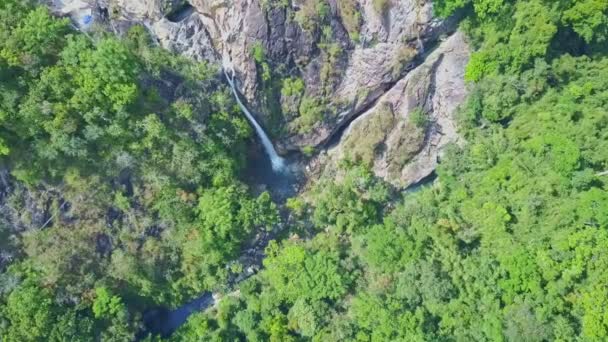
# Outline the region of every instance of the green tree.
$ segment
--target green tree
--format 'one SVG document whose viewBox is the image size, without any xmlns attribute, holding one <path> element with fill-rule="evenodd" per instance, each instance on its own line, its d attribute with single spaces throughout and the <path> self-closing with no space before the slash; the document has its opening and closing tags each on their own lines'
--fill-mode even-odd
<svg viewBox="0 0 608 342">
<path fill-rule="evenodd" d="M 50 293 L 47 289 L 42 289 L 32 284 L 23 284 L 11 292 L 7 299 L 6 305 L 2 309 L 2 313 L 5 319 L 8 320 L 8 327 L 2 331 L 2 339 L 8 341 L 44 341 L 55 323 L 56 310 Z"/>
</svg>

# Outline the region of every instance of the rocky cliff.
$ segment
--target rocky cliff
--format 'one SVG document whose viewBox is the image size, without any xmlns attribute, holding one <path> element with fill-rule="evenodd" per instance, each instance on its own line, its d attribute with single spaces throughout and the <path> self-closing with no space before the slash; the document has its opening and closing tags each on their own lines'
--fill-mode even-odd
<svg viewBox="0 0 608 342">
<path fill-rule="evenodd" d="M 162 46 L 195 59 L 231 66 L 235 70 L 240 90 L 271 135 L 280 152 L 323 150 L 355 119 L 354 125 L 344 137 L 334 156 L 342 156 L 347 149 L 373 164 L 378 174 L 402 186 L 417 179 L 435 165 L 436 149 L 455 138 L 451 114 L 464 97 L 463 69 L 467 59 L 467 44 L 460 33 L 446 40 L 454 31 L 455 21 L 434 19 L 431 0 L 190 0 L 92 0 L 101 21 L 105 21 L 117 32 L 137 23 L 145 25 Z M 429 122 L 416 125 L 409 122 L 409 114 L 418 108 Z M 381 138 L 366 139 L 360 145 L 356 134 L 366 135 L 372 131 Z M 84 0 L 53 0 L 64 3 Z"/>
<path fill-rule="evenodd" d="M 420 181 L 431 173 L 435 168 L 442 150 L 447 144 L 460 142 L 454 120 L 454 114 L 457 108 L 465 100 L 466 90 L 464 82 L 464 70 L 469 57 L 468 45 L 461 32 L 457 32 L 441 43 L 438 48 L 429 55 L 423 63 L 389 89 L 370 109 L 353 121 L 343 135 L 338 145 L 328 151 L 327 160 L 323 164 L 330 168 L 343 158 L 359 160 L 372 165 L 376 175 L 383 178 L 397 187 L 405 187 Z"/>
</svg>

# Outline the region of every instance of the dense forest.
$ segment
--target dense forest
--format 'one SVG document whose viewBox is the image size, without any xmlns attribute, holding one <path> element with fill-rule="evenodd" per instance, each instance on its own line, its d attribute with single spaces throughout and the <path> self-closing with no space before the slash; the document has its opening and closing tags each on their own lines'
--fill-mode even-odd
<svg viewBox="0 0 608 342">
<path fill-rule="evenodd" d="M 301 194 L 276 205 L 267 192 L 255 193 L 242 181 L 252 130 L 240 112 L 216 66 L 175 56 L 154 46 L 144 28 L 137 26 L 120 38 L 101 30 L 85 35 L 74 30 L 67 19 L 54 18 L 48 10 L 22 0 L 0 1 L 0 172 L 2 208 L 0 222 L 0 341 L 127 341 L 136 339 L 182 341 L 599 341 L 608 340 L 608 5 L 605 0 L 435 0 L 435 12 L 440 16 L 456 15 L 475 50 L 466 71 L 470 96 L 458 114 L 459 130 L 466 143 L 449 147 L 440 162 L 436 182 L 414 193 L 400 191 L 380 180 L 359 159 L 342 161 L 343 177 L 315 179 Z M 211 309 L 195 314 L 171 336 L 156 336 L 145 329 L 142 314 L 153 307 L 177 307 L 206 291 L 226 294 Z M 236 285 L 231 281 L 242 272 L 241 251 L 260 232 L 275 230 L 283 229 L 266 248 L 262 271 Z"/>
<path fill-rule="evenodd" d="M 44 7 L 32 7 L 21 0 L 11 0 L 0 3 L 0 105 L 4 194 L 6 204 L 1 222 L 0 335 L 2 341 L 49 341 L 132 340 L 142 328 L 142 309 L 156 305 L 175 306 L 210 288 L 221 288 L 230 276 L 230 264 L 240 253 L 241 246 L 256 230 L 274 226 L 277 220 L 277 210 L 267 193 L 253 198 L 238 178 L 244 164 L 245 148 L 252 132 L 213 67 L 178 58 L 151 46 L 144 28 L 135 27 L 121 40 L 101 32 L 91 37 L 74 32 L 67 19 L 54 19 Z M 29 214 L 49 212 L 48 218 Z"/>
</svg>

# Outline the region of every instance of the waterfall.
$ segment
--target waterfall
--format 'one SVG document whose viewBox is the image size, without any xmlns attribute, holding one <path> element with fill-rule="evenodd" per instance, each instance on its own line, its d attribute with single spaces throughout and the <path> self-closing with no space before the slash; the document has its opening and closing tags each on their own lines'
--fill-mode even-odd
<svg viewBox="0 0 608 342">
<path fill-rule="evenodd" d="M 227 72 L 226 67 L 224 67 L 224 73 L 232 90 L 232 91 L 237 102 L 242 111 L 246 116 L 254 128 L 262 143 L 264 150 L 269 157 L 271 162 L 272 169 L 277 172 L 284 170 L 285 166 L 285 160 L 278 155 L 272 143 L 262 128 L 255 119 L 251 112 L 248 110 L 241 100 L 236 89 L 234 82 L 234 71 L 232 71 L 232 76 L 229 76 Z"/>
</svg>

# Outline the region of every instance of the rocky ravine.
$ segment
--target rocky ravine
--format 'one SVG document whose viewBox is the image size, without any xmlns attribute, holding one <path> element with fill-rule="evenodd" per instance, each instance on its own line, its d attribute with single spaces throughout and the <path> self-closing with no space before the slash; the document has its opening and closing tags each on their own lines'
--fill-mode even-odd
<svg viewBox="0 0 608 342">
<path fill-rule="evenodd" d="M 315 148 L 320 151 L 353 120 L 358 118 L 329 157 L 317 159 L 329 163 L 351 149 L 356 156 L 373 163 L 376 174 L 399 186 L 405 186 L 424 177 L 435 167 L 438 150 L 448 142 L 456 140 L 452 115 L 456 106 L 462 102 L 465 94 L 463 71 L 468 58 L 468 47 L 460 32 L 446 39 L 454 30 L 455 20 L 441 20 L 433 18 L 431 0 L 387 0 L 381 9 L 374 0 L 192 0 L 188 3 L 181 0 L 89 0 L 90 5 L 99 9 L 99 20 L 109 22 L 113 30 L 122 31 L 136 23 L 144 24 L 164 47 L 193 58 L 215 62 L 230 61 L 236 72 L 240 90 L 262 123 L 273 132 L 274 143 L 281 152 Z M 431 123 L 425 127 L 412 127 L 407 118 L 411 112 L 421 109 L 426 113 Z M 284 79 L 302 80 L 303 89 L 288 93 L 280 92 Z M 263 60 L 253 58 L 254 47 L 263 48 Z M 318 3 L 326 4 L 324 16 L 318 13 Z M 87 0 L 51 0 L 56 4 Z M 371 139 L 357 138 L 358 133 Z"/>
<path fill-rule="evenodd" d="M 469 57 L 469 48 L 462 32 L 457 32 L 444 41 L 437 49 L 426 58 L 425 62 L 399 81 L 378 100 L 375 105 L 354 121 L 344 133 L 339 144 L 329 150 L 322 163 L 331 172 L 337 161 L 345 157 L 360 159 L 371 164 L 376 175 L 398 187 L 406 187 L 423 179 L 434 170 L 443 147 L 452 142 L 456 143 L 460 142 L 453 116 L 456 110 L 466 97 L 466 89 L 464 79 L 464 70 Z"/>
</svg>

